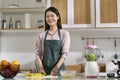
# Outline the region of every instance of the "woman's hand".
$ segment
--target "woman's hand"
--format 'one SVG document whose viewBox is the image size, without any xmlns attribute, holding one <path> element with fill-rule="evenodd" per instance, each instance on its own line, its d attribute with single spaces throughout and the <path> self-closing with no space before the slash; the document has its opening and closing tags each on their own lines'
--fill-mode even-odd
<svg viewBox="0 0 120 80">
<path fill-rule="evenodd" d="M 43 67 L 40 68 L 40 73 L 47 75 L 46 74 L 46 73 Z"/>
<path fill-rule="evenodd" d="M 37 56 L 36 61 L 36 65 L 38 65 L 40 70 L 39 72 L 43 74 L 46 74 L 44 67 L 43 67 L 41 59 L 40 60 L 39 56 Z"/>
<path fill-rule="evenodd" d="M 51 73 L 49 74 L 54 76 L 58 74 L 58 70 L 59 68 L 58 67 L 54 67 L 51 72 Z"/>
<path fill-rule="evenodd" d="M 53 76 L 57 75 L 60 67 L 63 63 L 65 58 L 63 57 L 61 57 L 59 61 L 56 65 L 52 70 L 50 74 L 51 75 L 55 75 Z"/>
</svg>

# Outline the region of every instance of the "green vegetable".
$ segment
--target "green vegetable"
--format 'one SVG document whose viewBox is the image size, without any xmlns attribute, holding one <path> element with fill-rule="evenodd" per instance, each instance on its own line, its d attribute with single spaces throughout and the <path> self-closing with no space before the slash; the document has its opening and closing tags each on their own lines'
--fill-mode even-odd
<svg viewBox="0 0 120 80">
<path fill-rule="evenodd" d="M 96 61 L 96 55 L 94 53 L 90 53 L 86 55 L 87 61 Z"/>
</svg>

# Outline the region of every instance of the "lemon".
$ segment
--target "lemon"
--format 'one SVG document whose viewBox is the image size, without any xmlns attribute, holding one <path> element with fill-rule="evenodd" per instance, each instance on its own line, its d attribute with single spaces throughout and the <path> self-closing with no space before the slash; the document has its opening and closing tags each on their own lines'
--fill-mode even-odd
<svg viewBox="0 0 120 80">
<path fill-rule="evenodd" d="M 13 71 L 17 71 L 19 67 L 19 65 L 20 65 L 18 61 L 14 60 L 14 62 L 13 60 L 10 66 L 10 69 Z"/>
<path fill-rule="evenodd" d="M 38 73 L 26 73 L 26 76 L 46 76 L 44 74 Z"/>
<path fill-rule="evenodd" d="M 26 73 L 26 76 L 34 76 L 34 74 L 32 73 Z"/>
<path fill-rule="evenodd" d="M 34 73 L 34 76 L 45 76 L 43 74 L 39 73 Z"/>
</svg>

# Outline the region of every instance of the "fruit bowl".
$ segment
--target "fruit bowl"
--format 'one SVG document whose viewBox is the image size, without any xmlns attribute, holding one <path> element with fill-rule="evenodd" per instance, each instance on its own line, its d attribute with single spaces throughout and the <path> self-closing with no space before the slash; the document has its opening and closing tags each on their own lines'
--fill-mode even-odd
<svg viewBox="0 0 120 80">
<path fill-rule="evenodd" d="M 76 73 L 76 71 L 74 70 L 61 70 L 60 73 L 61 77 L 66 78 L 71 78 L 75 77 Z"/>
<path fill-rule="evenodd" d="M 12 70 L 8 68 L 4 69 L 0 72 L 0 75 L 5 78 L 14 78 L 17 74 L 19 71 L 20 64 L 18 68 L 16 71 L 12 71 Z"/>
<path fill-rule="evenodd" d="M 14 61 L 11 63 L 7 61 L 6 61 L 7 64 L 5 65 L 5 61 L 4 62 L 1 62 L 1 64 L 0 64 L 0 74 L 3 78 L 14 78 L 16 76 L 19 71 L 20 68 L 20 64 L 18 64 L 18 62 L 17 63 Z M 4 63 L 4 66 L 3 63 Z M 8 63 L 7 62 L 8 62 Z"/>
</svg>

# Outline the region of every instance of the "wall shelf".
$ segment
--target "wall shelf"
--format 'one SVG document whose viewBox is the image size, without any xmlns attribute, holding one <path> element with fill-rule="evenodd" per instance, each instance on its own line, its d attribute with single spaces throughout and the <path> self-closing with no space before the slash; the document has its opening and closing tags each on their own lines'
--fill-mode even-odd
<svg viewBox="0 0 120 80">
<path fill-rule="evenodd" d="M 3 32 L 1 33 L 6 32 L 34 32 L 38 31 L 39 32 L 44 31 L 44 28 L 21 28 L 19 29 L 0 29 L 0 32 Z"/>
<path fill-rule="evenodd" d="M 34 12 L 44 12 L 46 8 L 44 7 L 32 7 L 30 8 L 0 8 L 0 12 L 7 13 L 21 13 Z"/>
</svg>

